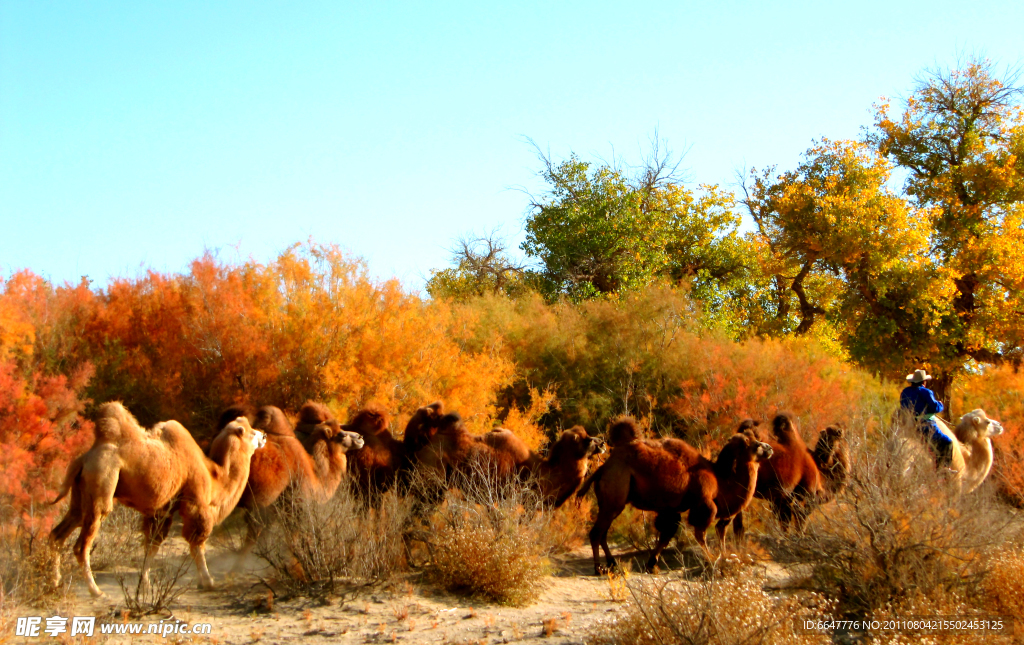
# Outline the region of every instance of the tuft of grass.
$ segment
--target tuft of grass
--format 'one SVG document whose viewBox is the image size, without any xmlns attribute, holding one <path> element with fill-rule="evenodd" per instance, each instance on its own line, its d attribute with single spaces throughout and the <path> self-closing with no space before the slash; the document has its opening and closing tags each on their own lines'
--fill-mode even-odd
<svg viewBox="0 0 1024 645">
<path fill-rule="evenodd" d="M 632 579 L 627 583 L 629 597 L 625 612 L 616 620 L 599 626 L 588 641 L 600 645 L 738 645 L 746 643 L 757 643 L 765 645 L 824 645 L 830 641 L 827 635 L 795 635 L 793 626 L 796 619 L 827 615 L 828 603 L 819 596 L 811 594 L 799 599 L 792 597 L 775 598 L 763 590 L 764 578 L 752 568 L 747 568 L 735 576 L 703 581 Z"/>
<path fill-rule="evenodd" d="M 381 496 L 379 505 L 369 507 L 360 503 L 347 486 L 342 486 L 326 504 L 289 495 L 271 509 L 275 516 L 256 549 L 256 554 L 268 562 L 287 592 L 324 601 L 351 594 L 358 590 L 386 583 L 407 568 L 405 542 L 404 538 L 414 501 L 393 491 Z"/>
<path fill-rule="evenodd" d="M 551 549 L 547 531 L 551 516 L 544 508 L 542 500 L 536 492 L 517 481 L 499 482 L 480 473 L 455 478 L 455 488 L 447 493 L 444 500 L 435 510 L 432 518 L 431 561 L 427 568 L 428 579 L 452 593 L 477 597 L 500 604 L 524 605 L 536 599 L 541 589 L 541 581 L 548 567 L 547 557 Z"/>
<path fill-rule="evenodd" d="M 916 437 L 908 436 L 895 427 L 890 427 L 869 442 L 863 437 L 851 442 L 852 465 L 849 483 L 834 503 L 826 504 L 813 514 L 803 534 L 774 533 L 762 541 L 773 557 L 780 562 L 806 566 L 810 573 L 804 585 L 836 601 L 836 609 L 844 618 L 870 618 L 920 592 L 939 592 L 975 598 L 980 594 L 979 585 L 991 571 L 991 554 L 1005 544 L 1016 529 L 1012 514 L 987 486 L 968 495 L 962 494 L 956 480 L 934 466 L 934 461 Z"/>
</svg>

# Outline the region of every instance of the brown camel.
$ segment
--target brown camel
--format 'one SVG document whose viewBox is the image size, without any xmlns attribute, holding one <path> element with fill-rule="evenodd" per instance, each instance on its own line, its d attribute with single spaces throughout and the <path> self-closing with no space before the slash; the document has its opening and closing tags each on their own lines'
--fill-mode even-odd
<svg viewBox="0 0 1024 645">
<path fill-rule="evenodd" d="M 791 525 L 800 530 L 811 512 L 816 506 L 833 498 L 845 485 L 849 471 L 849 458 L 841 427 L 830 426 L 820 433 L 813 450 L 808 449 L 797 429 L 794 417 L 788 413 L 780 413 L 773 418 L 772 427 L 773 440 L 767 440 L 773 451 L 772 457 L 762 465 L 758 475 L 755 496 L 766 500 L 784 528 Z M 737 540 L 742 541 L 745 534 L 742 512 L 734 518 L 733 529 Z M 740 425 L 749 436 L 759 436 L 758 422 L 746 420 Z"/>
<path fill-rule="evenodd" d="M 214 585 L 205 560 L 205 543 L 213 528 L 233 510 L 244 490 L 253 453 L 266 442 L 264 433 L 252 428 L 245 417 L 240 417 L 226 425 L 211 443 L 209 458 L 205 455 L 189 432 L 176 421 L 164 421 L 146 431 L 118 401 L 101 405 L 95 427 L 96 441 L 89 450 L 70 464 L 54 504 L 71 492 L 70 504 L 66 514 L 50 534 L 58 549 L 74 529 L 82 528 L 73 550 L 84 572 L 89 591 L 95 596 L 103 595 L 92 576 L 90 552 L 103 518 L 112 511 L 114 499 L 144 515 L 143 528 L 147 552 L 141 576 L 144 584 L 148 583 L 149 565 L 169 531 L 173 512 L 180 513 L 183 523 L 182 534 L 188 543 L 199 572 L 201 588 L 209 589 Z"/>
<path fill-rule="evenodd" d="M 383 408 L 372 403 L 356 413 L 342 428 L 359 434 L 364 442 L 363 448 L 350 457 L 350 473 L 360 492 L 371 500 L 375 499 L 395 485 L 399 474 L 406 465 L 405 443 L 394 438 L 389 429 L 389 416 Z"/>
<path fill-rule="evenodd" d="M 573 494 L 585 477 L 590 455 L 604 451 L 604 440 L 588 436 L 584 428 L 576 426 L 562 433 L 545 458 L 529 449 L 525 442 L 508 429 L 496 428 L 482 435 L 471 435 L 457 413 L 444 414 L 442 402 L 436 402 L 417 411 L 407 426 L 404 440 L 406 449 L 411 455 L 408 461 L 434 481 L 446 485 L 451 474 L 476 477 L 483 475 L 503 482 L 515 477 L 527 478 L 532 475 L 536 480 L 546 501 L 558 508 Z"/>
<path fill-rule="evenodd" d="M 577 490 L 586 477 L 591 455 L 605 453 L 605 441 L 599 437 L 590 437 L 582 426 L 575 426 L 563 432 L 545 457 L 532 453 L 526 465 L 534 477 L 546 502 L 558 509 Z"/>
<path fill-rule="evenodd" d="M 236 567 L 241 563 L 254 546 L 262 531 L 267 509 L 273 506 L 287 490 L 297 493 L 301 498 L 324 502 L 333 495 L 346 473 L 347 453 L 362 447 L 363 439 L 359 434 L 339 429 L 336 419 L 306 427 L 306 447 L 297 439 L 291 425 L 281 410 L 273 406 L 263 406 L 255 415 L 254 427 L 267 432 L 268 440 L 264 449 L 257 451 L 252 458 L 247 485 L 238 505 L 245 510 L 247 533 Z M 315 405 L 307 403 L 299 417 L 309 425 L 309 419 L 320 417 L 306 409 Z"/>
<path fill-rule="evenodd" d="M 479 436 L 470 434 L 457 412 L 443 414 L 443 403 L 436 402 L 417 411 L 407 426 L 404 441 L 412 463 L 423 473 L 440 482 L 447 482 L 447 476 L 452 473 L 468 474 L 481 471 L 499 478 L 507 478 L 519 474 L 527 465 L 531 457 L 531 452 L 524 442 L 508 429 L 498 428 Z"/>
<path fill-rule="evenodd" d="M 623 416 L 612 423 L 608 432 L 611 454 L 604 464 L 583 484 L 579 494 L 584 494 L 593 483 L 599 506 L 598 515 L 590 534 L 596 574 L 601 575 L 616 565 L 607 542 L 607 535 L 612 523 L 628 503 L 639 509 L 656 512 L 655 525 L 659 532 L 659 539 L 646 565 L 648 570 L 655 569 L 661 553 L 678 531 L 682 513 L 688 512 L 688 521 L 708 560 L 712 559 L 706 543 L 706 531 L 719 518 L 718 530 L 723 552 L 725 527 L 751 500 L 758 472 L 758 463 L 771 456 L 771 447 L 745 434 L 735 434 L 713 463 L 690 445 L 678 439 L 642 440 L 633 418 Z M 599 546 L 606 554 L 607 568 L 600 565 Z"/>
</svg>

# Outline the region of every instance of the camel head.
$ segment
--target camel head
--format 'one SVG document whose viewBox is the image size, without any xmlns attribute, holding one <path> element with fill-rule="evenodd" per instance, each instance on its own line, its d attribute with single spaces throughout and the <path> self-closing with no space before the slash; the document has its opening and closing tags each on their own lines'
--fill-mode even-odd
<svg viewBox="0 0 1024 645">
<path fill-rule="evenodd" d="M 347 430 L 335 419 L 331 419 L 327 421 L 314 426 L 311 437 L 315 437 L 314 442 L 321 437 L 328 442 L 334 447 L 340 448 L 343 452 L 360 449 L 364 446 L 364 438 L 358 433 Z"/>
<path fill-rule="evenodd" d="M 976 409 L 961 416 L 954 433 L 961 442 L 966 443 L 1002 434 L 1004 430 L 1002 425 L 998 421 L 989 418 L 982 409 Z"/>
<path fill-rule="evenodd" d="M 742 433 L 735 433 L 720 452 L 716 460 L 716 464 L 723 466 L 734 474 L 738 472 L 739 466 L 743 464 L 756 463 L 770 459 L 773 454 L 773 449 L 769 444 L 759 441 L 748 434 Z"/>
<path fill-rule="evenodd" d="M 441 421 L 444 417 L 444 407 L 442 401 L 437 401 L 429 405 L 419 408 L 411 417 L 406 427 L 403 442 L 407 450 L 414 453 L 427 446 L 436 434 L 441 425 Z"/>
<path fill-rule="evenodd" d="M 641 438 L 642 434 L 635 420 L 629 416 L 621 416 L 613 419 L 607 430 L 607 444 L 613 447 L 624 446 Z"/>
<path fill-rule="evenodd" d="M 267 435 L 263 432 L 252 427 L 248 419 L 244 416 L 240 416 L 227 424 L 211 444 L 210 452 L 211 456 L 221 451 L 217 449 L 232 439 L 239 441 L 243 447 L 243 451 L 249 456 L 258 449 L 266 446 Z"/>
<path fill-rule="evenodd" d="M 762 441 L 763 437 L 759 427 L 761 421 L 749 418 L 748 418 L 741 421 L 735 433 L 748 435 L 753 439 L 757 441 Z"/>
<path fill-rule="evenodd" d="M 575 426 L 563 432 L 551 449 L 548 458 L 550 462 L 557 462 L 563 459 L 574 461 L 582 461 L 595 454 L 602 454 L 606 448 L 606 442 L 601 437 L 590 437 L 582 426 Z"/>
</svg>

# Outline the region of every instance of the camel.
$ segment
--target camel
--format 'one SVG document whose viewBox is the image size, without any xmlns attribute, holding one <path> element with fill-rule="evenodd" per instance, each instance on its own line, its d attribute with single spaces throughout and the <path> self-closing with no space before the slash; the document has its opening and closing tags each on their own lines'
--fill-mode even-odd
<svg viewBox="0 0 1024 645">
<path fill-rule="evenodd" d="M 215 585 L 205 559 L 205 543 L 214 527 L 226 518 L 242 496 L 254 452 L 266 443 L 266 434 L 253 428 L 244 416 L 227 423 L 210 445 L 210 457 L 206 456 L 188 431 L 176 421 L 164 421 L 146 431 L 119 401 L 101 405 L 95 427 L 95 441 L 89 450 L 69 464 L 54 505 L 70 493 L 70 505 L 64 517 L 51 532 L 50 537 L 58 549 L 76 527 L 82 528 L 73 550 L 83 570 L 89 591 L 94 596 L 102 596 L 91 569 L 90 552 L 103 518 L 112 511 L 114 499 L 142 513 L 146 552 L 141 578 L 148 585 L 149 565 L 169 532 L 173 511 L 180 513 L 183 523 L 182 534 L 188 543 L 199 573 L 201 588 L 210 589 Z"/>
<path fill-rule="evenodd" d="M 772 422 L 772 432 L 774 439 L 767 442 L 773 449 L 772 457 L 760 468 L 754 496 L 766 500 L 784 528 L 792 525 L 800 531 L 814 507 L 833 498 L 845 485 L 849 471 L 849 458 L 843 437 L 843 430 L 838 425 L 830 426 L 820 433 L 813 450 L 808 448 L 797 430 L 794 416 L 784 412 L 775 416 Z M 733 521 L 734 535 L 738 541 L 744 540 L 745 530 L 742 513 L 738 513 Z M 751 436 L 759 437 L 758 421 L 746 420 L 741 425 L 741 430 Z"/>
<path fill-rule="evenodd" d="M 612 523 L 628 503 L 639 509 L 656 512 L 655 525 L 659 532 L 659 539 L 646 564 L 647 571 L 654 570 L 662 552 L 677 532 L 683 513 L 688 512 L 687 520 L 708 561 L 713 561 L 706 542 L 706 531 L 717 518 L 721 549 L 717 561 L 724 551 L 724 533 L 728 522 L 748 505 L 753 495 L 760 462 L 772 456 L 770 446 L 742 433 L 734 434 L 713 463 L 680 439 L 643 440 L 633 418 L 621 417 L 612 423 L 607 434 L 612 449 L 609 458 L 583 485 L 578 494 L 582 495 L 593 484 L 599 505 L 598 516 L 589 534 L 593 552 L 595 571 L 600 576 L 616 566 L 607 541 L 607 535 Z M 599 563 L 599 547 L 605 552 L 607 568 Z"/>
<path fill-rule="evenodd" d="M 586 477 L 591 455 L 605 453 L 605 441 L 599 437 L 590 437 L 582 426 L 575 426 L 563 432 L 545 457 L 532 452 L 527 462 L 527 468 L 537 482 L 545 502 L 556 508 L 561 507 L 575 492 Z"/>
<path fill-rule="evenodd" d="M 307 433 L 307 446 L 300 443 L 282 411 L 274 406 L 263 406 L 255 415 L 254 427 L 267 432 L 268 440 L 264 449 L 257 452 L 252 459 L 247 486 L 237 505 L 245 510 L 247 533 L 235 567 L 240 566 L 246 556 L 254 547 L 263 529 L 262 523 L 266 510 L 273 506 L 286 491 L 295 491 L 301 498 L 314 500 L 321 503 L 332 497 L 347 471 L 347 452 L 363 447 L 363 438 L 356 433 L 340 430 L 336 420 L 311 425 Z M 320 418 L 306 409 L 315 405 L 306 403 L 299 419 Z"/>
<path fill-rule="evenodd" d="M 471 435 L 457 412 L 444 414 L 443 403 L 436 402 L 417 411 L 407 426 L 404 440 L 411 464 L 415 464 L 419 471 L 439 481 L 446 482 L 449 473 L 468 474 L 472 472 L 482 470 L 498 478 L 507 478 L 518 474 L 531 460 L 531 452 L 524 442 L 508 429 L 496 428 L 480 436 Z"/>
<path fill-rule="evenodd" d="M 969 493 L 977 489 L 986 478 L 991 470 L 993 462 L 993 449 L 990 437 L 1002 434 L 1003 428 L 999 422 L 988 417 L 983 409 L 976 409 L 963 415 L 955 426 L 952 433 L 955 438 L 953 449 L 953 469 L 957 474 L 957 478 L 960 482 L 962 492 Z M 940 419 L 936 419 L 941 425 L 946 426 Z"/>
<path fill-rule="evenodd" d="M 605 442 L 601 438 L 589 437 L 582 426 L 576 426 L 563 432 L 545 457 L 529 449 L 525 442 L 511 431 L 500 427 L 478 436 L 470 434 L 457 413 L 444 414 L 443 403 L 436 402 L 417 411 L 407 426 L 404 441 L 409 464 L 413 464 L 432 481 L 447 483 L 450 475 L 491 477 L 496 481 L 507 481 L 517 476 L 523 479 L 534 478 L 545 501 L 557 509 L 576 491 L 586 475 L 589 457 L 596 452 L 603 452 Z"/>
<path fill-rule="evenodd" d="M 389 422 L 388 414 L 382 407 L 372 404 L 357 412 L 342 428 L 359 434 L 363 440 L 363 448 L 351 456 L 350 461 L 351 474 L 360 493 L 372 500 L 378 497 L 395 485 L 399 474 L 407 465 L 406 451 L 404 443 L 394 438 L 388 428 Z"/>
</svg>

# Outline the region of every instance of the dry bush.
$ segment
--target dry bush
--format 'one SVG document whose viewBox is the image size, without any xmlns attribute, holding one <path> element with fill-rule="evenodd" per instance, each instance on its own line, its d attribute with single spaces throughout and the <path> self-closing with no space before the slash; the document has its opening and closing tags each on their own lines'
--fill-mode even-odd
<svg viewBox="0 0 1024 645">
<path fill-rule="evenodd" d="M 99 536 L 95 541 L 91 556 L 91 562 L 94 570 L 112 569 L 129 561 L 136 561 L 142 555 L 141 530 L 142 514 L 119 503 L 114 505 L 113 511 L 104 518 Z M 65 544 L 74 543 L 70 538 Z"/>
<path fill-rule="evenodd" d="M 883 624 L 887 620 L 898 620 L 916 617 L 941 617 L 957 619 L 984 618 L 996 618 L 995 612 L 977 608 L 977 598 L 971 599 L 961 590 L 950 592 L 939 589 L 925 593 L 920 591 L 909 597 L 896 600 L 877 611 L 871 618 Z M 968 645 L 1013 645 L 1021 642 L 1018 629 L 1007 625 L 1005 633 L 997 631 L 967 630 L 943 633 L 935 632 L 921 632 L 905 629 L 898 632 L 871 633 L 863 642 L 869 645 L 932 645 L 945 644 Z M 1004 623 L 1014 621 L 1014 614 L 1003 614 Z"/>
<path fill-rule="evenodd" d="M 552 553 L 566 553 L 588 543 L 588 531 L 593 522 L 592 516 L 596 511 L 591 498 L 578 498 L 572 497 L 561 508 L 549 510 L 550 516 L 547 530 L 548 544 Z"/>
<path fill-rule="evenodd" d="M 654 520 L 656 513 L 639 510 L 628 504 L 621 514 L 616 519 L 609 533 L 609 538 L 612 542 L 625 544 L 634 551 L 649 551 L 654 548 L 658 540 L 659 534 L 654 527 Z"/>
<path fill-rule="evenodd" d="M 41 523 L 31 516 L 25 521 L 17 521 L 0 527 L 0 614 L 13 610 L 20 606 L 34 606 L 50 608 L 64 605 L 73 599 L 74 595 L 71 588 L 74 577 L 78 572 L 77 564 L 73 558 L 61 558 L 61 554 L 54 549 L 48 538 L 48 533 L 39 528 Z M 60 567 L 61 581 L 56 586 L 53 582 L 53 573 L 56 567 Z"/>
<path fill-rule="evenodd" d="M 169 608 L 177 599 L 195 585 L 195 577 L 190 575 L 192 560 L 188 553 L 173 555 L 154 560 L 149 571 L 149 584 L 145 584 L 138 572 L 142 569 L 146 556 L 141 553 L 141 539 L 135 544 L 125 543 L 122 562 L 128 565 L 114 567 L 114 576 L 120 588 L 126 608 L 131 616 L 138 617 L 162 612 Z"/>
<path fill-rule="evenodd" d="M 1013 545 L 997 551 L 986 564 L 986 574 L 982 581 L 983 598 L 981 604 L 983 608 L 1002 615 L 1015 617 L 1014 633 L 1024 634 L 1024 547 Z"/>
<path fill-rule="evenodd" d="M 827 615 L 828 603 L 818 596 L 811 594 L 799 599 L 795 597 L 772 597 L 763 590 L 764 579 L 751 568 L 746 568 L 737 576 L 694 582 L 682 580 L 629 580 L 626 584 L 629 591 L 628 606 L 624 615 L 598 628 L 589 641 L 601 645 L 739 645 L 748 643 L 798 645 L 830 642 L 826 635 L 794 635 L 793 625 L 797 619 L 823 616 Z"/>
<path fill-rule="evenodd" d="M 852 465 L 848 486 L 834 503 L 827 504 L 813 515 L 803 534 L 775 534 L 764 542 L 777 561 L 808 565 L 811 573 L 805 584 L 837 602 L 836 610 L 846 617 L 864 618 L 917 593 L 938 591 L 975 597 L 987 570 L 988 555 L 1005 543 L 1016 530 L 1012 515 L 987 486 L 967 495 L 961 494 L 958 483 L 944 471 L 937 471 L 932 457 L 918 438 L 889 427 L 870 446 L 854 437 L 851 445 Z"/>
<path fill-rule="evenodd" d="M 548 529 L 551 516 L 544 508 L 543 501 L 534 489 L 517 480 L 499 481 L 483 472 L 475 472 L 468 475 L 454 477 L 453 486 L 431 516 L 431 534 L 429 541 L 431 560 L 427 568 L 428 577 L 436 584 L 453 593 L 478 597 L 501 604 L 524 605 L 535 599 L 539 593 L 551 545 Z"/>
<path fill-rule="evenodd" d="M 412 499 L 391 491 L 381 497 L 379 504 L 371 508 L 356 500 L 348 486 L 342 485 L 330 500 L 323 504 L 289 495 L 282 498 L 270 511 L 275 515 L 256 548 L 256 554 L 270 563 L 278 581 L 291 594 L 326 600 L 349 595 L 360 589 L 385 583 L 407 568 L 404 536 L 411 516 Z"/>
</svg>

